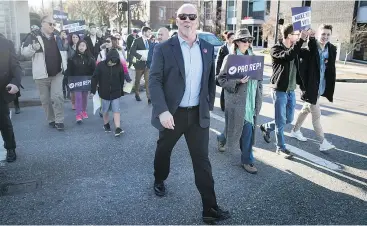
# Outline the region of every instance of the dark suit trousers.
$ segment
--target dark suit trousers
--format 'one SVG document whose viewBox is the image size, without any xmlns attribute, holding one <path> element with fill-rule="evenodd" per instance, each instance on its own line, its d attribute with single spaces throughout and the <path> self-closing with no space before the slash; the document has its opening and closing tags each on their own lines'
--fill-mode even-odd
<svg viewBox="0 0 367 226">
<path fill-rule="evenodd" d="M 192 161 L 195 177 L 195 183 L 202 197 L 203 208 L 206 209 L 217 206 L 216 198 L 214 188 L 214 183 L 211 166 L 208 156 L 209 128 L 202 128 L 199 124 L 199 106 L 192 109 L 179 108 L 174 115 L 175 129 L 173 130 L 166 129 L 160 132 L 155 155 L 154 166 L 155 171 L 154 174 L 156 181 L 163 181 L 167 179 L 170 167 L 170 159 L 173 148 L 182 135 L 184 134 L 188 147 Z"/>
<path fill-rule="evenodd" d="M 8 105 L 0 96 L 0 128 L 1 134 L 3 138 L 4 142 L 4 148 L 7 150 L 14 149 L 16 148 L 16 144 L 14 135 L 13 128 L 9 113 L 10 113 Z"/>
</svg>

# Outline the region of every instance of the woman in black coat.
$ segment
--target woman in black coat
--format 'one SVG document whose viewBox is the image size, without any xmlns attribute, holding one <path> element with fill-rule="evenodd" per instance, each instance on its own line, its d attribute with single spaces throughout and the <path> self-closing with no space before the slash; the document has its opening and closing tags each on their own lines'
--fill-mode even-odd
<svg viewBox="0 0 367 226">
<path fill-rule="evenodd" d="M 219 49 L 216 61 L 216 75 L 218 75 L 222 66 L 223 61 L 226 55 L 227 56 L 229 54 L 231 49 L 232 49 L 232 45 L 234 37 L 234 33 L 232 32 L 228 32 L 225 37 L 226 41 L 226 43 L 222 46 Z M 223 88 L 221 92 L 220 103 L 222 111 L 224 111 L 225 107 L 224 98 L 224 93 Z M 216 82 L 217 86 L 220 86 L 218 82 L 218 81 Z"/>
</svg>

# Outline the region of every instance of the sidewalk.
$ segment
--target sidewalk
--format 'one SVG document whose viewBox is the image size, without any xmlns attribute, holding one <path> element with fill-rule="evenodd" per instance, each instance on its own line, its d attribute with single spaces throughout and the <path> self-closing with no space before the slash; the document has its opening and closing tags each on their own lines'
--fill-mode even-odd
<svg viewBox="0 0 367 226">
<path fill-rule="evenodd" d="M 339 82 L 346 82 L 363 83 L 367 83 L 367 65 L 360 64 L 354 63 L 344 65 L 344 63 L 340 61 L 339 61 L 337 62 L 336 63 L 336 77 L 337 77 L 336 81 Z M 271 67 L 271 58 L 269 54 L 265 54 L 260 52 L 263 50 L 254 50 L 255 55 L 264 56 L 265 58 L 265 63 L 264 61 L 265 66 Z"/>
</svg>

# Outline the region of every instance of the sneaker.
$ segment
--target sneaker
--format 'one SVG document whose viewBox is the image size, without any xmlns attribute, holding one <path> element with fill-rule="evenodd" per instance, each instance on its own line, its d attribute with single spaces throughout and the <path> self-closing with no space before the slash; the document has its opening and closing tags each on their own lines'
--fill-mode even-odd
<svg viewBox="0 0 367 226">
<path fill-rule="evenodd" d="M 49 126 L 52 128 L 57 128 L 55 126 L 55 122 L 49 122 Z"/>
<path fill-rule="evenodd" d="M 76 117 L 76 121 L 77 123 L 81 123 L 83 119 L 81 115 L 77 115 Z"/>
<path fill-rule="evenodd" d="M 290 134 L 291 137 L 295 138 L 300 141 L 304 141 L 303 142 L 307 141 L 307 138 L 304 137 L 300 130 L 296 131 L 294 131 L 293 128 Z"/>
<path fill-rule="evenodd" d="M 248 172 L 252 174 L 256 174 L 257 172 L 257 168 L 252 164 L 243 164 L 243 168 Z"/>
<path fill-rule="evenodd" d="M 60 130 L 64 130 L 65 126 L 64 128 L 64 123 L 55 123 L 55 127 L 56 129 L 62 131 Z"/>
<path fill-rule="evenodd" d="M 262 125 L 260 125 L 260 129 L 262 132 L 264 140 L 268 143 L 272 142 L 271 141 L 270 133 L 266 131 L 265 127 Z"/>
<path fill-rule="evenodd" d="M 320 151 L 325 151 L 335 148 L 335 145 L 334 145 L 330 143 L 325 139 L 324 139 L 322 144 L 320 144 Z"/>
<path fill-rule="evenodd" d="M 82 118 L 84 119 L 88 119 L 88 116 L 87 112 L 83 111 L 81 114 Z"/>
<path fill-rule="evenodd" d="M 110 124 L 108 123 L 103 126 L 106 133 L 107 132 L 111 132 Z"/>
<path fill-rule="evenodd" d="M 16 159 L 16 154 L 14 149 L 9 149 L 11 150 L 7 150 L 6 159 L 7 162 L 14 162 Z"/>
<path fill-rule="evenodd" d="M 290 159 L 293 157 L 293 156 L 291 152 L 287 149 L 286 148 L 284 149 L 279 149 L 279 147 L 276 151 L 276 152 L 278 155 L 282 155 L 285 157 L 283 158 Z"/>
<path fill-rule="evenodd" d="M 115 137 L 119 136 L 123 133 L 125 132 L 120 128 L 118 128 L 120 127 L 116 128 L 115 133 Z"/>
</svg>

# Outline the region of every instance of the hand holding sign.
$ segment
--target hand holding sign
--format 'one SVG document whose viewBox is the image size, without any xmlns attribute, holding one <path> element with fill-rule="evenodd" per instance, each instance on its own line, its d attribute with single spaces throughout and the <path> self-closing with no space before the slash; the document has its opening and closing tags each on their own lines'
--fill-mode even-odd
<svg viewBox="0 0 367 226">
<path fill-rule="evenodd" d="M 304 40 L 304 42 L 307 38 L 309 34 L 308 31 L 302 30 L 300 36 L 300 38 Z"/>
<path fill-rule="evenodd" d="M 242 84 L 247 83 L 250 77 L 248 76 L 244 76 L 246 77 L 243 77 L 240 81 Z"/>
<path fill-rule="evenodd" d="M 309 29 L 308 31 L 309 33 L 309 37 L 314 38 L 315 36 L 315 31 L 313 29 Z"/>
</svg>

